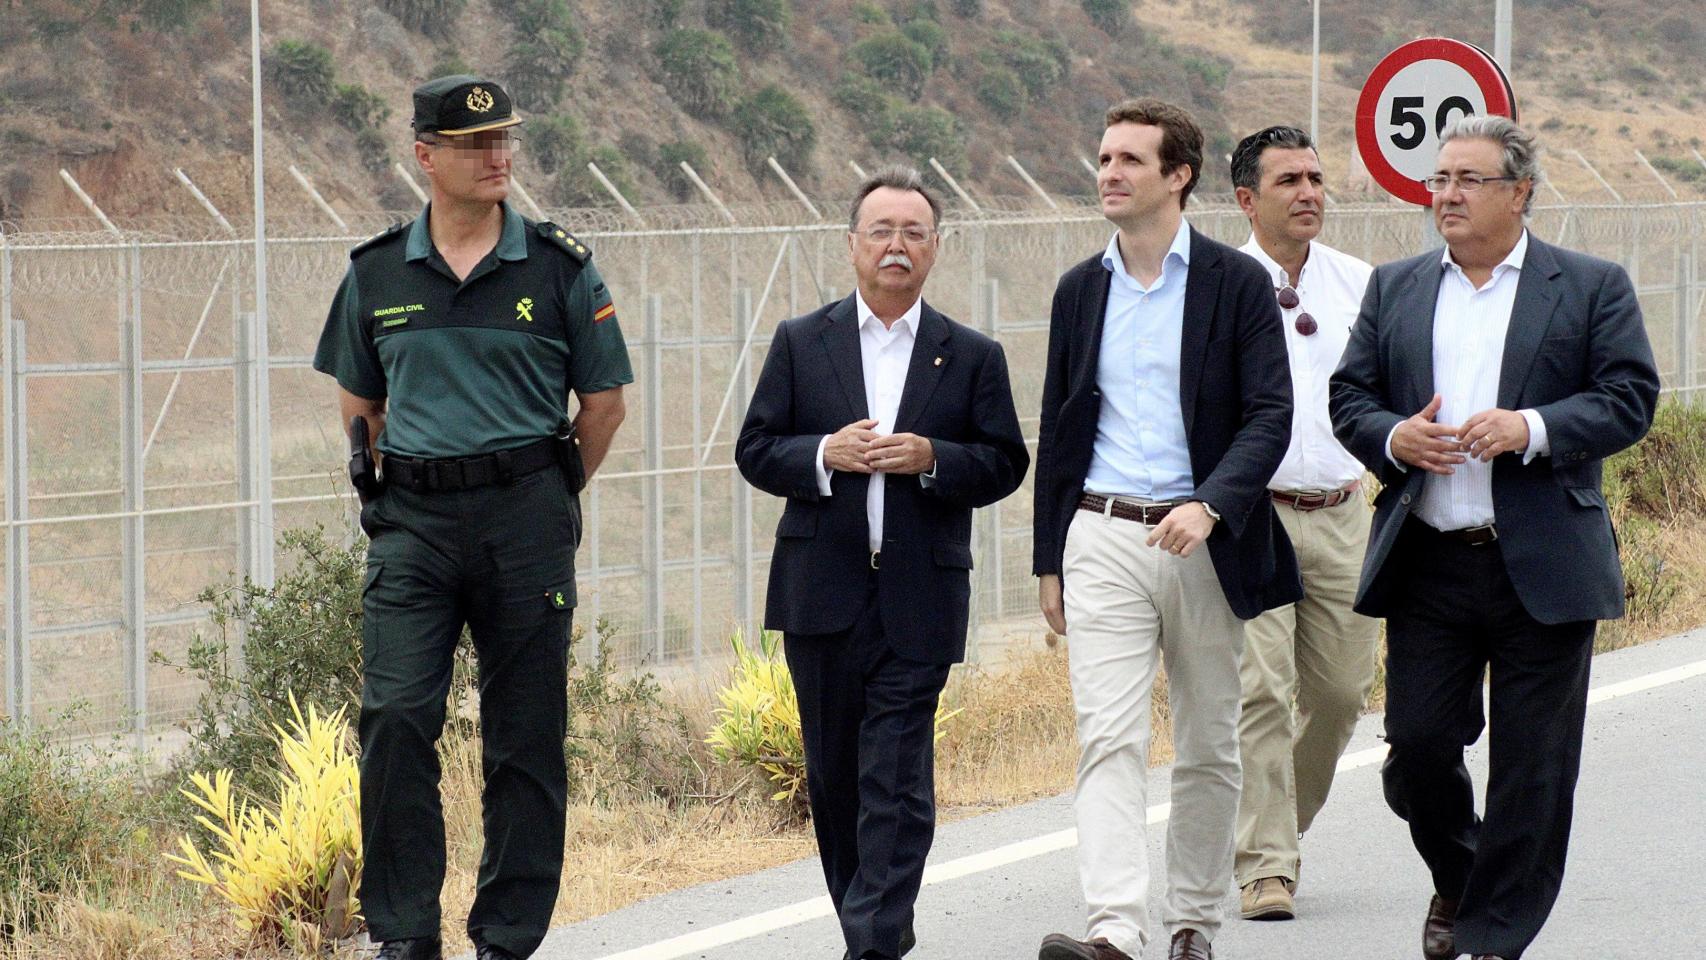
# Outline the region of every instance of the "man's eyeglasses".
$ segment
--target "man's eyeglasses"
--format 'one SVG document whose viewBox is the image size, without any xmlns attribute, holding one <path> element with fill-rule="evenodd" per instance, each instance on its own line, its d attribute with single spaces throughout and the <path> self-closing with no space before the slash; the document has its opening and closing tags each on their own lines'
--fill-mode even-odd
<svg viewBox="0 0 1706 960">
<path fill-rule="evenodd" d="M 1449 185 L 1455 182 L 1461 191 L 1467 193 L 1478 191 L 1485 183 L 1503 181 L 1513 181 L 1520 178 L 1508 176 L 1485 177 L 1473 174 L 1465 174 L 1454 177 L 1438 174 L 1419 179 L 1421 183 L 1430 193 L 1442 193 Z"/>
<path fill-rule="evenodd" d="M 890 242 L 898 233 L 907 244 L 923 244 L 936 235 L 934 229 L 914 225 L 901 228 L 886 226 L 876 226 L 856 233 L 874 244 L 885 244 Z"/>
<path fill-rule="evenodd" d="M 1300 296 L 1294 287 L 1289 283 L 1284 286 L 1276 289 L 1276 296 L 1281 307 L 1288 310 L 1298 307 L 1301 302 Z M 1306 311 L 1299 314 L 1294 321 L 1294 327 L 1300 335 L 1307 336 L 1312 335 L 1318 331 L 1318 324 L 1310 314 Z"/>
</svg>

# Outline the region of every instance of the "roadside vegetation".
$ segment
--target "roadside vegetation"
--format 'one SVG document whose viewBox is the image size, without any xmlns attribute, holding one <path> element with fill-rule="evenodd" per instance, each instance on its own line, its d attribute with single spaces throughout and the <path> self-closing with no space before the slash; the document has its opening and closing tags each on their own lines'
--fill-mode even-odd
<svg viewBox="0 0 1706 960">
<path fill-rule="evenodd" d="M 352 717 L 358 703 L 359 609 L 364 543 L 341 545 L 313 529 L 289 533 L 277 587 L 231 584 L 203 596 L 216 615 L 183 664 L 208 690 L 187 728 L 190 745 L 163 770 L 147 770 L 115 748 L 58 741 L 47 729 L 0 719 L 0 960 L 198 960 L 357 955 L 360 849 L 350 830 L 355 813 Z M 735 638 L 729 672 L 666 686 L 651 675 L 626 674 L 597 656 L 573 665 L 569 687 L 574 722 L 565 747 L 572 778 L 564 884 L 555 920 L 570 923 L 671 889 L 760 869 L 812 854 L 796 709 L 775 637 Z M 1075 762 L 1074 718 L 1064 648 L 1055 638 L 1027 634 L 986 667 L 957 670 L 938 713 L 938 798 L 943 819 L 959 818 L 1070 790 Z M 1647 440 L 1606 463 L 1605 486 L 1628 580 L 1629 615 L 1600 629 L 1600 649 L 1614 649 L 1706 624 L 1706 407 L 1665 404 Z M 447 949 L 467 950 L 460 924 L 473 895 L 480 845 L 480 756 L 472 658 L 458 659 L 449 724 L 440 743 L 449 868 L 443 892 Z M 1164 676 L 1155 692 L 1153 761 L 1171 757 Z M 599 623 L 575 647 L 599 649 Z"/>
</svg>

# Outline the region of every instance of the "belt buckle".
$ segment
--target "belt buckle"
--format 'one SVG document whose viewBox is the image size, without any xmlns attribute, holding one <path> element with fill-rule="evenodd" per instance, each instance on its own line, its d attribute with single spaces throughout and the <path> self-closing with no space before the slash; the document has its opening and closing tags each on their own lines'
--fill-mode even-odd
<svg viewBox="0 0 1706 960">
<path fill-rule="evenodd" d="M 880 555 L 880 551 L 872 551 L 870 554 L 870 568 L 873 570 L 880 570 L 880 565 L 879 561 Z"/>
</svg>

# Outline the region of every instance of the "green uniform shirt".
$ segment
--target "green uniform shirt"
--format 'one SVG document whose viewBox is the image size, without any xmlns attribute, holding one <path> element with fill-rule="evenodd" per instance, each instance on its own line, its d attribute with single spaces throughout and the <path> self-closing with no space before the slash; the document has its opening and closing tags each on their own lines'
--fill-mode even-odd
<svg viewBox="0 0 1706 960">
<path fill-rule="evenodd" d="M 530 222 L 505 205 L 502 232 L 496 247 L 459 282 L 433 245 L 428 228 L 429 207 L 420 217 L 358 247 L 332 305 L 314 357 L 314 369 L 332 375 L 348 392 L 371 400 L 387 399 L 386 426 L 377 443 L 382 453 L 429 459 L 462 457 L 518 447 L 550 434 L 566 415 L 569 390 L 589 394 L 633 382 L 633 374 L 610 294 L 583 245 L 551 224 Z"/>
</svg>

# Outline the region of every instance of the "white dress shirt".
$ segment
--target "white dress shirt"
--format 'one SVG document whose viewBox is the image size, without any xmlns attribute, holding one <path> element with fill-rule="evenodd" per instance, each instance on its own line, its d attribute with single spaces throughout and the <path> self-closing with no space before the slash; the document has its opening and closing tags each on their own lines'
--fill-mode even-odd
<svg viewBox="0 0 1706 960">
<path fill-rule="evenodd" d="M 855 290 L 863 379 L 868 418 L 878 421 L 873 431 L 881 435 L 892 434 L 909 367 L 922 308 L 920 298 L 889 328 L 873 313 L 859 293 Z M 883 472 L 871 474 L 866 501 L 869 550 L 878 552 L 882 546 L 886 477 Z M 819 495 L 831 496 L 830 471 L 823 460 L 827 434 L 819 443 L 816 462 Z"/>
<path fill-rule="evenodd" d="M 1339 489 L 1363 477 L 1364 467 L 1335 437 L 1328 404 L 1329 379 L 1341 359 L 1373 269 L 1363 260 L 1313 241 L 1299 277 L 1293 278 L 1264 251 L 1253 235 L 1239 250 L 1253 257 L 1269 271 L 1276 292 L 1291 281 L 1300 298 L 1297 307 L 1281 310 L 1294 397 L 1291 439 L 1285 456 L 1268 485 L 1270 490 L 1325 492 Z M 1306 312 L 1317 322 L 1317 332 L 1307 336 L 1296 331 L 1295 320 Z"/>
<path fill-rule="evenodd" d="M 1085 481 L 1086 491 L 1158 501 L 1189 498 L 1195 489 L 1180 400 L 1180 369 L 1184 303 L 1190 255 L 1189 224 L 1182 222 L 1162 263 L 1162 273 L 1146 288 L 1127 272 L 1115 234 L 1104 253 L 1103 266 L 1112 274 L 1104 317 L 1097 376 L 1101 401 L 1091 463 Z"/>
<path fill-rule="evenodd" d="M 1435 390 L 1443 401 L 1435 422 L 1458 426 L 1474 414 L 1497 407 L 1502 360 L 1514 301 L 1528 245 L 1526 229 L 1510 253 L 1495 267 L 1488 283 L 1477 290 L 1447 249 L 1441 259 L 1442 276 L 1435 307 L 1432 352 Z M 1447 476 L 1428 473 L 1413 512 L 1420 520 L 1439 530 L 1453 530 L 1495 523 L 1491 486 L 1493 464 L 1470 457 Z M 1522 409 L 1530 433 L 1523 463 L 1550 452 L 1545 423 L 1534 409 Z M 1391 456 L 1391 437 L 1389 433 L 1386 454 L 1402 468 L 1409 468 Z"/>
</svg>

